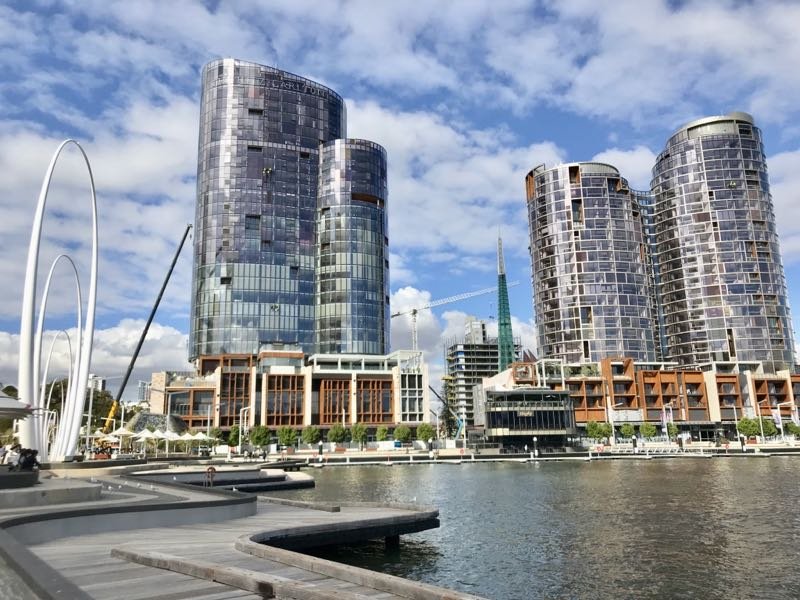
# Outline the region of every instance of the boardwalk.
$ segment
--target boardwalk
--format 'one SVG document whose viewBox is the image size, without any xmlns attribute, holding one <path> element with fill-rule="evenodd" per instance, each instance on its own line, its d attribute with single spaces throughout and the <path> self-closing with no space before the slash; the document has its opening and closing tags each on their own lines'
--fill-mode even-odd
<svg viewBox="0 0 800 600">
<path fill-rule="evenodd" d="M 171 600 L 194 599 L 202 600 L 274 597 L 319 599 L 326 598 L 431 598 L 466 599 L 472 596 L 329 562 L 284 550 L 269 548 L 250 541 L 254 535 L 268 536 L 301 535 L 310 531 L 321 539 L 364 535 L 368 532 L 411 531 L 430 526 L 430 514 L 403 507 L 373 506 L 342 506 L 338 512 L 259 501 L 255 515 L 216 522 L 162 527 L 148 527 L 64 537 L 40 542 L 36 540 L 28 546 L 30 551 L 81 589 L 92 599 L 152 599 Z M 172 499 L 170 506 L 175 507 L 176 495 L 193 500 L 209 497 L 205 492 L 147 485 L 136 488 L 129 487 L 118 490 L 121 481 L 106 478 L 106 487 L 110 484 L 117 503 L 124 498 L 152 503 L 155 496 Z"/>
</svg>

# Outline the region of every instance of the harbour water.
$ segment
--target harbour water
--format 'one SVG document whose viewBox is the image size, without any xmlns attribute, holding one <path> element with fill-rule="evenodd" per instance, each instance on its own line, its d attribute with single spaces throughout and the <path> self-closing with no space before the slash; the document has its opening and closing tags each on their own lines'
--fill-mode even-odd
<svg viewBox="0 0 800 600">
<path fill-rule="evenodd" d="M 316 489 L 274 494 L 305 500 L 412 501 L 439 506 L 442 528 L 404 537 L 398 550 L 386 550 L 382 543 L 324 550 L 320 556 L 501 600 L 612 598 L 775 599 L 800 598 L 800 505 L 798 501 L 800 457 L 703 458 L 515 464 L 509 463 L 445 465 L 330 467 L 314 470 Z"/>
</svg>

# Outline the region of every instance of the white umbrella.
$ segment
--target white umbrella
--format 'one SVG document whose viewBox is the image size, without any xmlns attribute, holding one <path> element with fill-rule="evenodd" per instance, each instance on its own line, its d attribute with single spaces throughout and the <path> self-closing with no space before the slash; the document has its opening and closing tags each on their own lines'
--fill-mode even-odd
<svg viewBox="0 0 800 600">
<path fill-rule="evenodd" d="M 12 419 L 24 418 L 30 415 L 32 410 L 30 406 L 18 400 L 4 394 L 0 394 L 0 418 L 14 418 Z"/>
<path fill-rule="evenodd" d="M 180 440 L 181 438 L 182 437 L 175 432 L 170 430 L 163 433 L 163 438 L 171 441 Z"/>
<path fill-rule="evenodd" d="M 105 435 L 105 434 L 102 430 L 98 428 L 92 435 L 94 436 L 92 437 L 101 437 Z"/>
<path fill-rule="evenodd" d="M 101 442 L 114 443 L 118 443 L 120 442 L 120 438 L 112 435 L 109 435 L 100 439 Z"/>
<path fill-rule="evenodd" d="M 180 435 L 179 438 L 180 440 L 187 441 L 193 441 L 196 439 L 192 434 L 187 431 Z"/>
<path fill-rule="evenodd" d="M 142 431 L 134 435 L 134 439 L 138 440 L 142 440 L 153 439 L 156 437 L 155 433 L 147 429 L 143 429 Z"/>
<path fill-rule="evenodd" d="M 193 439 L 201 441 L 205 441 L 213 439 L 204 433 L 200 431 L 198 431 L 198 432 L 194 434 Z"/>
<path fill-rule="evenodd" d="M 134 436 L 135 434 L 131 431 L 123 427 L 120 427 L 112 432 L 111 431 L 111 435 L 114 435 L 120 437 Z"/>
<path fill-rule="evenodd" d="M 157 429 L 153 432 L 152 433 L 152 437 L 155 439 L 165 439 L 166 436 L 164 432 L 159 429 Z"/>
</svg>

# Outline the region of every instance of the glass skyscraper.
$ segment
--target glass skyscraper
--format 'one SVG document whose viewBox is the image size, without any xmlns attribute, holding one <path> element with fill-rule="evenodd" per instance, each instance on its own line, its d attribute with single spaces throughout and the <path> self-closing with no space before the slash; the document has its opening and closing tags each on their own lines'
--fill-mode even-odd
<svg viewBox="0 0 800 600">
<path fill-rule="evenodd" d="M 648 266 L 649 254 L 637 195 L 631 192 L 627 182 L 614 167 L 603 163 L 585 162 L 561 165 L 548 169 L 542 164 L 527 174 L 526 181 L 536 326 L 540 355 L 545 358 L 560 358 L 568 362 L 595 362 L 607 357 L 628 357 L 643 361 L 653 361 L 656 357 L 656 319 L 652 313 L 652 288 Z"/>
<path fill-rule="evenodd" d="M 655 200 L 654 210 L 656 238 L 654 257 L 659 266 L 659 295 L 664 317 L 665 358 L 685 364 L 738 361 L 761 361 L 769 371 L 793 366 L 793 334 L 761 134 L 750 114 L 735 112 L 728 115 L 703 118 L 686 124 L 670 137 L 653 170 L 652 190 Z"/>
<path fill-rule="evenodd" d="M 389 352 L 389 308 L 387 198 L 387 163 L 385 150 L 373 142 L 357 139 L 334 140 L 321 146 L 318 198 L 317 289 L 316 324 L 318 353 L 384 354 Z"/>
<path fill-rule="evenodd" d="M 329 88 L 299 76 L 269 67 L 234 59 L 220 59 L 205 65 L 202 76 L 202 93 L 198 151 L 197 199 L 195 222 L 193 288 L 189 358 L 226 354 L 257 354 L 262 346 L 272 344 L 298 346 L 308 355 L 316 350 L 317 223 L 319 215 L 318 196 L 321 145 L 346 136 L 346 109 L 342 98 Z M 385 250 L 382 237 L 380 260 L 385 261 Z M 382 199 L 385 203 L 385 154 Z M 377 306 L 384 307 L 384 293 L 376 301 Z"/>
</svg>

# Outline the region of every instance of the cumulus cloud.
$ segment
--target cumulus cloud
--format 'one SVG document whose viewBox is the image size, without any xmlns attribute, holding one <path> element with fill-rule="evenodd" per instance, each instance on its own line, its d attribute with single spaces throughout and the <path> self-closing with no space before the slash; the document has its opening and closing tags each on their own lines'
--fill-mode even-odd
<svg viewBox="0 0 800 600">
<path fill-rule="evenodd" d="M 644 146 L 638 146 L 629 150 L 624 150 L 617 148 L 611 148 L 597 154 L 591 160 L 607 163 L 618 168 L 622 176 L 626 178 L 634 189 L 641 190 L 649 190 L 652 170 L 656 159 L 656 153 Z"/>
<path fill-rule="evenodd" d="M 150 381 L 152 372 L 163 370 L 190 370 L 186 357 L 187 335 L 172 327 L 152 323 L 123 396 L 124 401 L 136 400 L 137 380 Z M 108 378 L 108 389 L 115 393 L 127 368 L 144 325 L 144 320 L 125 319 L 113 327 L 95 330 L 91 369 L 95 375 Z M 0 332 L 0 382 L 17 386 L 17 370 L 20 335 Z M 69 346 L 62 334 L 54 345 L 50 365 L 48 381 L 66 377 L 69 369 Z M 42 365 L 43 369 L 52 340 L 60 332 L 46 331 L 44 336 Z M 76 329 L 66 330 L 71 340 L 76 340 Z"/>
</svg>

